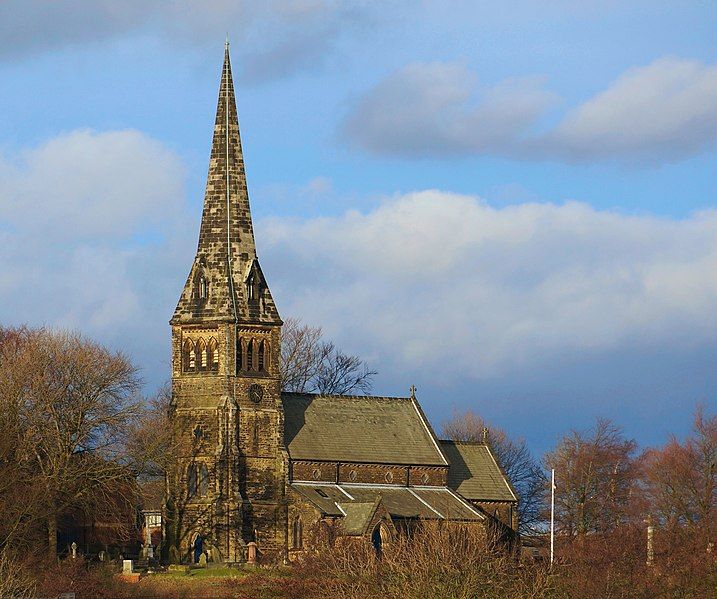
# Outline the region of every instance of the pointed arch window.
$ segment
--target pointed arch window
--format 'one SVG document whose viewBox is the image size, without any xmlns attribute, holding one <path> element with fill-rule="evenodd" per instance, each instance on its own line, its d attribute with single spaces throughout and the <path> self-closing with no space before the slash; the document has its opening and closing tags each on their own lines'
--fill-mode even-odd
<svg viewBox="0 0 717 599">
<path fill-rule="evenodd" d="M 237 339 L 236 350 L 236 367 L 237 371 L 244 370 L 245 348 L 245 344 L 244 339 L 240 337 Z"/>
<path fill-rule="evenodd" d="M 293 520 L 292 533 L 292 545 L 293 549 L 299 549 L 303 548 L 303 524 L 300 516 L 298 516 Z"/>
<path fill-rule="evenodd" d="M 187 339 L 184 341 L 183 348 L 182 356 L 183 364 L 183 370 L 186 372 L 192 372 L 196 370 L 196 349 L 194 344 L 192 340 Z"/>
<path fill-rule="evenodd" d="M 198 491 L 197 468 L 196 464 L 191 464 L 188 468 L 188 473 L 187 477 L 188 481 L 188 491 L 189 497 L 195 497 Z"/>
<path fill-rule="evenodd" d="M 208 280 L 204 274 L 201 268 L 196 274 L 194 278 L 192 293 L 193 298 L 202 302 L 208 298 L 209 289 L 209 285 Z"/>
<path fill-rule="evenodd" d="M 209 365 L 209 369 L 214 372 L 218 371 L 219 365 L 219 358 L 218 345 L 216 339 L 213 337 L 211 337 L 208 344 L 207 349 L 207 360 Z"/>
<path fill-rule="evenodd" d="M 252 272 L 249 276 L 246 281 L 247 293 L 247 298 L 249 302 L 254 303 L 259 302 L 261 295 L 261 281 L 259 277 L 256 272 Z"/>
<path fill-rule="evenodd" d="M 263 372 L 267 369 L 268 359 L 268 344 L 264 339 L 260 343 L 258 353 L 258 371 Z"/>
<path fill-rule="evenodd" d="M 209 479 L 208 470 L 206 464 L 202 463 L 199 469 L 199 481 L 198 488 L 200 496 L 206 496 L 208 493 L 208 489 Z"/>
<path fill-rule="evenodd" d="M 208 359 L 207 348 L 206 344 L 202 338 L 197 341 L 196 350 L 198 366 L 198 370 L 203 371 L 207 370 L 208 366 Z"/>
<path fill-rule="evenodd" d="M 246 364 L 245 369 L 248 371 L 254 370 L 254 363 L 255 343 L 253 339 L 250 339 L 247 345 L 246 360 Z"/>
</svg>

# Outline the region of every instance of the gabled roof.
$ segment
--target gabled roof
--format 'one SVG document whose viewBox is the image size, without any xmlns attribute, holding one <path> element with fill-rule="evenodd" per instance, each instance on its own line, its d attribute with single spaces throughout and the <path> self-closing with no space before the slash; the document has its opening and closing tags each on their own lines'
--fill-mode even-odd
<svg viewBox="0 0 717 599">
<path fill-rule="evenodd" d="M 448 486 L 467 499 L 478 501 L 517 501 L 518 499 L 507 478 L 502 472 L 488 446 L 484 444 L 441 440 L 440 444 L 444 454 L 450 463 L 448 478 Z"/>
<path fill-rule="evenodd" d="M 346 514 L 342 522 L 345 532 L 350 535 L 364 535 L 367 531 L 368 527 L 372 520 L 381 502 L 381 497 L 377 496 L 373 502 L 359 502 L 347 503 L 340 506 L 345 510 Z"/>
<path fill-rule="evenodd" d="M 290 457 L 295 460 L 306 460 L 421 465 L 447 465 L 436 440 L 414 399 L 361 396 L 326 396 L 307 394 L 281 393 L 285 415 L 285 441 Z"/>
<path fill-rule="evenodd" d="M 481 512 L 446 487 L 406 487 L 386 485 L 344 484 L 338 485 L 324 484 L 294 483 L 290 486 L 327 516 L 344 516 L 344 525 L 350 534 L 354 534 L 371 519 L 379 502 L 393 518 L 449 519 L 458 520 L 481 521 L 486 518 Z"/>
</svg>

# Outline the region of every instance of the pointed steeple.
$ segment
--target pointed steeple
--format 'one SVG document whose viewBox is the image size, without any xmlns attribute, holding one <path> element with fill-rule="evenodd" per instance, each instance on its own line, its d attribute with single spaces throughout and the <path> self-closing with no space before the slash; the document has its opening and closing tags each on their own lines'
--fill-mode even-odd
<svg viewBox="0 0 717 599">
<path fill-rule="evenodd" d="M 171 322 L 204 322 L 212 320 L 231 321 L 243 323 L 282 324 L 257 259 L 236 106 L 228 40 L 225 44 L 224 58 L 199 237 L 197 253 L 188 278 Z"/>
</svg>

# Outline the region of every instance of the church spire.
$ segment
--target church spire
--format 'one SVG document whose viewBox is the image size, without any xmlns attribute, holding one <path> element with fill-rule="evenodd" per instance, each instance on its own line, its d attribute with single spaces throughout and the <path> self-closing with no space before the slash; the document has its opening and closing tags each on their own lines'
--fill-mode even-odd
<svg viewBox="0 0 717 599">
<path fill-rule="evenodd" d="M 200 231 L 196 257 L 171 322 L 219 320 L 251 323 L 282 324 L 257 259 L 236 106 L 230 59 L 229 44 L 227 39 L 225 49 Z"/>
</svg>

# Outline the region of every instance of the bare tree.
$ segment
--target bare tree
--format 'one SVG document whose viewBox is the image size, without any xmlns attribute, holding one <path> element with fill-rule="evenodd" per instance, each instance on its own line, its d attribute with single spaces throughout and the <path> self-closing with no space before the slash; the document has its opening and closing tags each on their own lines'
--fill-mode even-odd
<svg viewBox="0 0 717 599">
<path fill-rule="evenodd" d="M 539 532 L 543 523 L 542 507 L 546 489 L 546 478 L 540 463 L 531 453 L 524 439 L 513 440 L 500 428 L 489 426 L 483 418 L 470 410 L 463 413 L 457 413 L 448 421 L 443 424 L 442 429 L 443 436 L 456 441 L 473 442 L 483 442 L 483 430 L 487 429 L 487 440 L 496 459 L 518 494 L 519 498 L 518 510 L 519 522 L 519 531 L 523 534 Z"/>
<path fill-rule="evenodd" d="M 647 450 L 643 457 L 644 464 L 643 477 L 647 498 L 656 521 L 673 533 L 684 532 L 704 546 L 714 541 L 717 534 L 717 416 L 706 416 L 701 405 L 696 411 L 692 433 L 682 444 L 673 436 L 663 448 Z"/>
<path fill-rule="evenodd" d="M 608 532 L 627 521 L 632 513 L 632 501 L 637 485 L 639 473 L 635 456 L 637 445 L 635 441 L 624 437 L 621 429 L 608 420 L 598 419 L 592 429 L 586 433 L 573 431 L 564 437 L 553 451 L 547 454 L 544 460 L 547 468 L 556 468 L 556 527 L 571 539 L 576 535 Z"/>
<path fill-rule="evenodd" d="M 133 472 L 127 467 L 124 450 L 125 433 L 137 413 L 134 396 L 140 385 L 135 369 L 128 359 L 74 333 L 25 329 L 3 330 L 0 339 L 0 411 L 7 415 L 2 430 L 13 442 L 13 466 L 36 492 L 22 503 L 25 509 L 18 520 L 26 524 L 44 520 L 49 557 L 57 554 L 57 517 L 67 510 L 96 509 L 104 503 L 109 505 L 117 502 L 118 493 L 133 494 Z"/>
<path fill-rule="evenodd" d="M 369 369 L 365 362 L 358 357 L 345 354 L 331 342 L 323 339 L 323 330 L 319 327 L 312 327 L 302 323 L 299 319 L 291 318 L 286 320 L 282 329 L 281 350 L 282 388 L 286 391 L 302 393 L 336 394 L 369 393 L 372 387 L 372 380 L 377 371 Z"/>
</svg>

